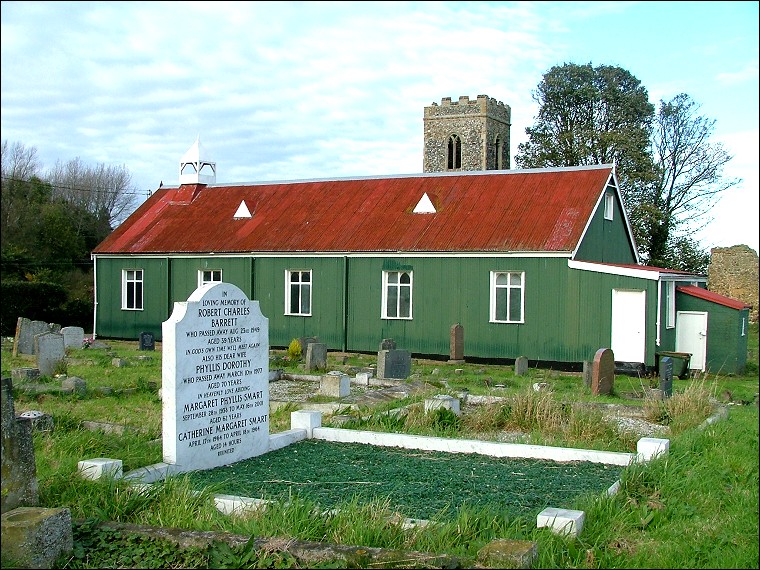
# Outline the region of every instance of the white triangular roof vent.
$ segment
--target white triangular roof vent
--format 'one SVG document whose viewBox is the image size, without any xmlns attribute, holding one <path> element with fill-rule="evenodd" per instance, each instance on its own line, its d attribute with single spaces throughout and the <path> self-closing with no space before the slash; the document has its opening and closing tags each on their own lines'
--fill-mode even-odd
<svg viewBox="0 0 760 570">
<path fill-rule="evenodd" d="M 436 210 L 426 192 L 423 195 L 415 207 L 412 213 L 436 213 Z"/>
<path fill-rule="evenodd" d="M 252 216 L 245 202 L 246 201 L 241 201 L 241 203 L 234 215 L 235 219 L 247 218 L 251 218 Z"/>
</svg>

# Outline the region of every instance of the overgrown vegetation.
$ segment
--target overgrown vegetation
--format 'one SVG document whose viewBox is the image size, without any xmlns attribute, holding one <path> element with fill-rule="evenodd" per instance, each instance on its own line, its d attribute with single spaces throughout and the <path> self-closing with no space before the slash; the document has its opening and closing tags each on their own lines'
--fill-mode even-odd
<svg viewBox="0 0 760 570">
<path fill-rule="evenodd" d="M 492 540 L 503 538 L 536 541 L 539 554 L 533 568 L 756 568 L 758 564 L 758 419 L 757 324 L 750 328 L 750 365 L 745 376 L 702 375 L 673 381 L 673 396 L 665 401 L 648 398 L 650 379 L 617 376 L 612 396 L 593 397 L 578 375 L 532 368 L 525 377 L 514 376 L 511 367 L 412 360 L 414 380 L 430 391 L 359 410 L 343 407 L 335 413 L 366 429 L 468 438 L 474 436 L 494 439 L 515 436 L 522 442 L 619 451 L 635 449 L 635 436 L 621 434 L 598 414 L 605 405 L 638 405 L 643 413 L 668 425 L 670 446 L 668 456 L 622 470 L 620 490 L 613 497 L 597 492 L 579 494 L 567 507 L 586 511 L 583 534 L 575 541 L 536 528 L 534 516 L 522 517 L 495 503 L 468 504 L 439 518 L 440 524 L 405 528 L 398 506 L 387 494 L 369 498 L 346 495 L 336 510 L 327 512 L 316 498 L 292 494 L 249 516 L 227 516 L 216 509 L 213 497 L 222 488 L 214 481 L 200 489 L 184 477 L 175 477 L 141 490 L 113 480 L 88 481 L 77 475 L 77 462 L 88 457 L 121 458 L 125 471 L 162 461 L 160 384 L 161 378 L 160 343 L 155 353 L 138 351 L 136 342 L 108 342 L 110 349 L 94 348 L 70 352 L 66 371 L 87 381 L 87 393 L 78 396 L 55 391 L 61 379 L 44 377 L 42 393 L 14 387 L 16 413 L 35 409 L 54 416 L 54 430 L 34 432 L 41 506 L 70 508 L 75 524 L 75 551 L 57 563 L 58 568 L 122 567 L 127 568 L 238 568 L 315 567 L 286 550 L 292 540 L 310 540 L 458 556 L 466 568 L 474 566 L 478 550 Z M 191 549 L 99 526 L 98 520 L 192 530 L 223 531 L 246 537 L 279 537 L 283 548 L 276 550 L 216 543 Z M 458 396 L 465 391 L 470 395 L 498 396 L 506 399 L 476 406 L 460 417 L 444 409 L 425 415 L 421 400 L 439 392 Z M 362 368 L 372 363 L 372 355 L 351 354 L 337 360 L 328 354 L 328 369 Z M 270 432 L 289 430 L 290 413 L 300 405 L 288 403 L 270 414 Z M 9 377 L 11 368 L 30 366 L 26 357 L 11 357 L 9 343 L 3 342 L 2 374 Z M 703 420 L 722 403 L 728 411 L 727 417 L 707 425 Z M 321 567 L 358 567 L 363 562 L 336 559 Z M 85 429 L 86 422 L 107 422 L 119 430 Z M 272 360 L 288 355 L 286 350 L 274 350 Z M 400 478 L 413 490 L 414 475 Z M 126 366 L 113 366 L 114 357 L 126 361 Z M 546 389 L 532 390 L 533 383 L 546 383 Z M 3 568 L 14 565 L 3 558 Z"/>
</svg>

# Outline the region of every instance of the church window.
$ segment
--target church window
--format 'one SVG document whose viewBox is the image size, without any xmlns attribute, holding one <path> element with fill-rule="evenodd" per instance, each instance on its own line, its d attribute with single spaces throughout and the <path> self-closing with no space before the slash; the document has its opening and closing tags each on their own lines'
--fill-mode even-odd
<svg viewBox="0 0 760 570">
<path fill-rule="evenodd" d="M 448 142 L 447 157 L 447 170 L 460 170 L 462 167 L 462 148 L 460 136 L 453 134 L 449 138 Z"/>
</svg>

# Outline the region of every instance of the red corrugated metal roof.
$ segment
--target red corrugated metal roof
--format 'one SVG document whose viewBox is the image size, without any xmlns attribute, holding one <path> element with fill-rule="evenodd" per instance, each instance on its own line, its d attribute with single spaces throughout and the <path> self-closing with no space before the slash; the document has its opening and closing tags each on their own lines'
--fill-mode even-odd
<svg viewBox="0 0 760 570">
<path fill-rule="evenodd" d="M 696 286 L 678 286 L 676 290 L 686 294 L 738 310 L 745 309 L 745 308 L 750 309 L 753 307 L 741 301 L 718 294 Z"/>
<path fill-rule="evenodd" d="M 159 189 L 93 251 L 97 254 L 109 253 L 282 252 L 445 252 L 506 251 L 573 252 L 613 171 L 611 165 L 571 168 L 434 174 L 348 179 L 225 185 L 189 185 Z M 412 211 L 426 192 L 436 209 L 436 213 L 416 214 Z M 233 219 L 243 201 L 253 217 Z"/>
</svg>

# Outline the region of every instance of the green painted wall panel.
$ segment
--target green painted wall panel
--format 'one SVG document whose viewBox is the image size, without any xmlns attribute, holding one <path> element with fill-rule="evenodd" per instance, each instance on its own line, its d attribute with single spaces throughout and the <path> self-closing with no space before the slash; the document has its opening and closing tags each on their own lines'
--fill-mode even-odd
<svg viewBox="0 0 760 570">
<path fill-rule="evenodd" d="M 169 264 L 167 258 L 147 258 L 117 257 L 95 259 L 97 301 L 95 331 L 96 336 L 106 338 L 134 339 L 138 342 L 140 333 L 145 331 L 152 332 L 157 340 L 161 340 L 161 323 L 168 318 L 168 270 Z M 122 269 L 143 269 L 143 310 L 121 310 L 122 283 Z"/>
<path fill-rule="evenodd" d="M 233 284 L 250 296 L 252 289 L 252 259 L 244 257 L 237 258 L 208 256 L 210 257 L 176 258 L 171 259 L 170 274 L 170 304 L 169 311 L 173 310 L 173 302 L 185 302 L 198 286 L 198 271 L 203 270 L 222 270 L 222 281 Z"/>
<path fill-rule="evenodd" d="M 312 258 L 290 257 L 265 258 L 255 259 L 254 299 L 259 301 L 262 312 L 269 320 L 270 346 L 277 347 L 287 347 L 293 338 L 315 336 L 331 350 L 342 350 L 344 342 L 343 333 L 343 273 L 345 261 L 343 257 L 326 257 Z M 311 316 L 301 316 L 285 315 L 285 306 L 286 270 L 312 270 L 312 307 Z"/>
<path fill-rule="evenodd" d="M 575 257 L 577 260 L 594 261 L 609 263 L 632 264 L 637 262 L 629 239 L 622 208 L 616 194 L 613 220 L 604 220 L 604 199 L 600 204 L 595 213 Z"/>
</svg>

